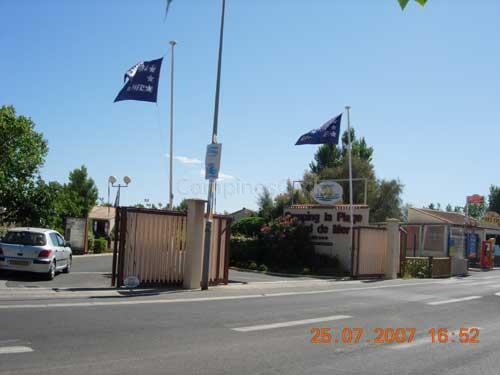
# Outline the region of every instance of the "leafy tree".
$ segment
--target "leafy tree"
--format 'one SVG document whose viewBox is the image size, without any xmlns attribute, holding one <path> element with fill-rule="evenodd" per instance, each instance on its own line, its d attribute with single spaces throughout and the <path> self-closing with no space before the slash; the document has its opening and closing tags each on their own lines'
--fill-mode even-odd
<svg viewBox="0 0 500 375">
<path fill-rule="evenodd" d="M 188 206 L 186 198 L 185 200 L 184 198 L 176 208 L 176 210 L 183 212 L 187 212 Z"/>
<path fill-rule="evenodd" d="M 231 226 L 231 230 L 232 234 L 237 234 L 246 236 L 253 237 L 257 236 L 260 232 L 262 226 L 267 223 L 263 217 L 255 216 L 248 216 L 250 217 L 245 217 L 236 222 Z"/>
<path fill-rule="evenodd" d="M 323 170 L 327 168 L 335 168 L 341 164 L 341 152 L 336 145 L 325 144 L 320 146 L 314 156 L 314 161 L 310 163 L 310 168 L 313 173 L 318 173 Z"/>
<path fill-rule="evenodd" d="M 98 191 L 93 179 L 88 176 L 87 168 L 83 165 L 79 168 L 77 168 L 70 172 L 69 177 L 69 183 L 64 186 L 64 201 L 67 216 L 80 217 L 86 217 L 92 208 L 96 205 L 98 196 Z"/>
<path fill-rule="evenodd" d="M 489 203 L 488 210 L 493 211 L 500 213 L 500 187 L 493 185 L 491 185 L 489 191 L 489 196 L 488 201 Z"/>
<path fill-rule="evenodd" d="M 273 216 L 273 211 L 274 205 L 272 196 L 270 191 L 267 187 L 263 187 L 262 191 L 259 195 L 257 201 L 259 209 L 259 216 L 269 221 Z"/>
<path fill-rule="evenodd" d="M 372 211 L 371 217 L 374 222 L 382 222 L 389 218 L 393 218 L 401 220 L 402 216 L 401 208 L 402 202 L 400 198 L 403 190 L 403 186 L 399 180 L 382 180 L 378 181 L 374 199 L 371 205 Z"/>
<path fill-rule="evenodd" d="M 484 203 L 482 204 L 469 204 L 467 209 L 468 211 L 468 216 L 469 216 L 476 219 L 481 219 L 486 211 L 486 207 Z"/>
<path fill-rule="evenodd" d="M 325 144 L 320 146 L 314 156 L 314 161 L 310 163 L 311 172 L 318 173 L 326 169 L 334 169 L 340 167 L 348 157 L 348 134 L 346 130 L 343 134 L 341 148 L 336 145 Z M 353 159 L 358 158 L 371 164 L 373 153 L 373 148 L 368 146 L 364 137 L 358 140 L 356 137 L 355 130 L 352 128 L 350 129 L 352 150 L 351 152 Z"/>
<path fill-rule="evenodd" d="M 38 178 L 33 187 L 25 191 L 25 204 L 19 207 L 17 224 L 22 225 L 36 227 L 47 227 L 54 228 L 58 230 L 62 229 L 61 208 L 59 197 L 63 189 L 62 185 L 56 182 L 45 183 L 41 178 Z"/>
<path fill-rule="evenodd" d="M 431 203 L 426 207 L 429 209 L 440 211 L 441 211 L 441 204 L 439 203 L 433 204 L 435 203 Z"/>
<path fill-rule="evenodd" d="M 352 161 L 352 178 L 366 178 L 367 182 L 366 196 L 368 205 L 372 208 L 371 213 L 371 220 L 381 221 L 389 217 L 401 218 L 401 197 L 403 186 L 398 180 L 384 181 L 377 181 L 372 161 L 374 149 L 369 146 L 364 138 L 357 139 L 355 130 L 351 127 Z M 311 172 L 305 172 L 302 187 L 305 199 L 308 199 L 316 181 L 328 179 L 348 179 L 349 175 L 348 144 L 348 134 L 346 130 L 342 136 L 342 143 L 339 149 L 336 145 L 320 145 L 314 157 L 314 161 L 310 164 Z M 353 182 L 353 200 L 355 204 L 364 202 L 365 192 L 364 182 Z M 348 204 L 349 194 L 349 186 L 347 182 L 342 184 L 344 188 L 344 202 Z"/>
<path fill-rule="evenodd" d="M 399 3 L 402 9 L 403 11 L 409 2 L 409 0 L 398 0 Z M 424 6 L 426 4 L 427 0 L 414 0 L 422 6 Z"/>
<path fill-rule="evenodd" d="M 453 206 L 452 208 L 451 204 L 447 204 L 446 209 L 445 207 L 446 212 L 453 212 Z"/>
<path fill-rule="evenodd" d="M 0 157 L 0 207 L 6 208 L 6 213 L 2 219 L 8 222 L 23 222 L 24 218 L 23 211 L 29 210 L 26 205 L 32 204 L 27 200 L 36 195 L 40 167 L 42 166 L 48 151 L 47 141 L 43 138 L 43 134 L 35 131 L 35 123 L 30 119 L 23 116 L 17 116 L 13 106 L 1 106 L 0 111 L 0 138 L 1 142 Z"/>
</svg>

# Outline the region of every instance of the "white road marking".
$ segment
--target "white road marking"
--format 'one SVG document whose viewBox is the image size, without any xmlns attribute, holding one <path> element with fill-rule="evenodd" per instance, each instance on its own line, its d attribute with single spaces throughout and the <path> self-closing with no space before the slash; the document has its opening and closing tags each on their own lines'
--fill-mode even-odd
<svg viewBox="0 0 500 375">
<path fill-rule="evenodd" d="M 500 296 L 500 291 L 499 293 L 495 293 L 496 296 Z"/>
<path fill-rule="evenodd" d="M 490 285 L 487 285 L 484 287 L 489 288 L 500 288 L 500 284 L 494 284 Z"/>
<path fill-rule="evenodd" d="M 272 329 L 288 327 L 303 325 L 308 325 L 308 324 L 324 322 L 345 319 L 351 318 L 351 316 L 345 315 L 333 315 L 335 316 L 330 316 L 319 318 L 308 319 L 268 324 L 258 325 L 242 327 L 232 328 L 232 330 L 240 332 L 247 332 Z"/>
<path fill-rule="evenodd" d="M 446 300 L 429 302 L 428 301 L 427 305 L 432 305 L 432 306 L 459 302 L 473 300 L 482 298 L 482 296 L 467 296 L 469 297 L 458 298 Z"/>
<path fill-rule="evenodd" d="M 31 348 L 26 346 L 7 346 L 5 347 L 0 347 L 0 354 L 9 354 L 22 353 L 31 352 L 35 351 Z"/>
<path fill-rule="evenodd" d="M 497 283 L 497 281 L 491 280 L 489 281 L 474 281 L 464 282 L 462 286 L 467 287 L 472 286 L 489 285 L 496 283 Z"/>
</svg>

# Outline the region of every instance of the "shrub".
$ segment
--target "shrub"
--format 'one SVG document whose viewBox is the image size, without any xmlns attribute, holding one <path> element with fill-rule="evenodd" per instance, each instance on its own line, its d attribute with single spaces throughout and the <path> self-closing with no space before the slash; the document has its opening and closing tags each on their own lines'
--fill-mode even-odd
<svg viewBox="0 0 500 375">
<path fill-rule="evenodd" d="M 431 271 L 428 258 L 407 258 L 405 262 L 404 269 L 404 278 L 431 278 Z"/>
<path fill-rule="evenodd" d="M 261 264 L 258 268 L 259 271 L 262 272 L 266 272 L 268 271 L 268 267 L 264 264 Z"/>
<path fill-rule="evenodd" d="M 102 253 L 106 251 L 107 247 L 107 240 L 104 238 L 98 238 L 94 240 L 94 244 L 93 251 L 95 253 Z"/>
<path fill-rule="evenodd" d="M 259 251 L 260 253 L 260 245 L 258 239 L 242 236 L 231 236 L 230 251 L 230 257 L 231 261 L 237 265 L 240 263 L 245 263 L 245 266 L 251 260 L 259 262 L 260 258 Z"/>
<path fill-rule="evenodd" d="M 309 235 L 309 228 L 302 225 L 290 217 L 283 217 L 262 226 L 257 234 L 253 236 L 238 234 L 231 237 L 230 264 L 243 268 L 262 269 L 298 273 L 322 273 L 336 275 L 345 273 L 338 258 L 315 253 Z M 233 228 L 233 232 L 242 231 L 241 227 Z M 262 266 L 257 267 L 258 263 Z"/>
<path fill-rule="evenodd" d="M 302 269 L 304 265 L 309 265 L 314 254 L 314 249 L 312 243 L 310 242 L 308 229 L 294 220 L 290 217 L 282 217 L 262 227 L 260 236 L 262 252 L 262 260 L 273 268 L 288 270 L 293 269 Z"/>
<path fill-rule="evenodd" d="M 265 224 L 265 219 L 261 217 L 255 216 L 249 216 L 251 217 L 246 217 L 233 224 L 231 228 L 232 234 L 237 235 L 241 235 L 249 237 L 256 237 L 260 232 L 261 227 Z"/>
<path fill-rule="evenodd" d="M 315 254 L 311 258 L 311 264 L 310 262 L 311 267 L 315 272 L 319 273 L 334 274 L 343 273 L 342 266 L 337 256 L 331 256 L 324 254 Z"/>
<path fill-rule="evenodd" d="M 87 241 L 87 251 L 89 251 L 89 252 L 94 250 L 94 237 L 89 235 Z"/>
</svg>

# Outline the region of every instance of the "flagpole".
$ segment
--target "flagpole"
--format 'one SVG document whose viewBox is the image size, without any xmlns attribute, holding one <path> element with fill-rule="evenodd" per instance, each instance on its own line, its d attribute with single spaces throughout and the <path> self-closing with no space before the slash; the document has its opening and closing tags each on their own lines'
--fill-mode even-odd
<svg viewBox="0 0 500 375">
<path fill-rule="evenodd" d="M 349 176 L 349 198 L 350 220 L 350 248 L 351 254 L 353 249 L 353 228 L 354 224 L 353 195 L 352 172 L 352 149 L 351 138 L 350 129 L 351 131 L 350 124 L 350 105 L 345 107 L 347 113 L 348 133 L 348 154 Z"/>
<path fill-rule="evenodd" d="M 169 42 L 171 46 L 171 61 L 170 98 L 170 152 L 169 165 L 169 200 L 168 207 L 171 211 L 173 208 L 173 154 L 173 138 L 174 116 L 174 48 L 177 43 L 175 40 Z"/>
<path fill-rule="evenodd" d="M 210 257 L 212 225 L 212 218 L 216 180 L 211 179 L 209 182 L 206 217 L 204 247 L 202 272 L 201 289 L 206 290 L 208 289 L 209 279 Z M 218 59 L 214 111 L 212 135 L 212 139 L 211 143 L 213 144 L 217 143 L 218 122 L 220 91 L 221 70 L 223 43 L 224 26 L 225 8 L 225 0 L 222 0 L 222 7 L 220 27 L 220 31 L 218 53 Z"/>
</svg>

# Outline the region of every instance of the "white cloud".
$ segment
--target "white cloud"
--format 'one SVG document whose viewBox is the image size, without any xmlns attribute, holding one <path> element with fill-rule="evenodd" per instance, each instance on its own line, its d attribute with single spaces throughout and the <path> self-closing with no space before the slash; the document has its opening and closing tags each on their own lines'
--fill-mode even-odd
<svg viewBox="0 0 500 375">
<path fill-rule="evenodd" d="M 240 180 L 237 177 L 219 172 L 219 177 L 217 181 L 219 182 L 231 180 Z M 205 175 L 205 169 L 201 168 L 203 169 L 200 169 L 200 176 L 204 177 Z"/>
<path fill-rule="evenodd" d="M 199 165 L 203 163 L 202 160 L 201 160 L 197 158 L 193 158 L 185 156 L 174 156 L 174 160 L 176 160 L 184 164 L 191 165 Z M 167 154 L 166 153 L 166 157 L 169 158 L 169 155 Z"/>
<path fill-rule="evenodd" d="M 231 175 L 225 174 L 221 172 L 219 174 L 219 181 L 233 180 L 238 178 L 235 178 L 237 177 Z"/>
</svg>

